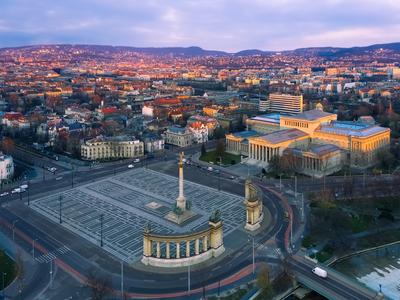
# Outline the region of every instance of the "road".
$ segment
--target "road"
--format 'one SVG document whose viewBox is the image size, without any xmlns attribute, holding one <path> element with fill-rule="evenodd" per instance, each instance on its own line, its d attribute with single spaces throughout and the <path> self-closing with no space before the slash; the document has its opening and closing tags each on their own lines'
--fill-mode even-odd
<svg viewBox="0 0 400 300">
<path fill-rule="evenodd" d="M 120 281 L 120 262 L 98 247 L 76 236 L 70 232 L 38 215 L 20 202 L 19 198 L 25 201 L 52 193 L 128 170 L 126 161 L 108 164 L 97 168 L 80 167 L 73 172 L 63 171 L 58 175 L 63 179 L 49 178 L 32 183 L 28 192 L 19 195 L 15 194 L 0 198 L 5 207 L 0 211 L 0 219 L 9 229 L 16 220 L 16 233 L 22 241 L 20 245 L 28 251 L 33 239 L 36 239 L 35 247 L 38 255 L 56 256 L 55 265 L 70 276 L 66 283 L 74 279 L 84 283 L 88 272 L 93 269 L 100 270 L 102 274 L 109 276 L 112 280 L 115 291 L 119 291 Z M 213 265 L 202 268 L 193 267 L 191 274 L 191 294 L 187 295 L 187 274 L 185 269 L 180 273 L 164 273 L 153 270 L 149 271 L 136 269 L 126 266 L 124 273 L 124 286 L 130 297 L 139 298 L 147 297 L 158 298 L 172 297 L 175 299 L 181 297 L 187 299 L 201 295 L 205 286 L 206 291 L 233 287 L 233 283 L 244 282 L 252 277 L 252 250 L 251 243 L 245 243 L 235 252 L 229 254 Z M 263 182 L 255 180 L 264 192 L 264 204 L 270 211 L 272 220 L 271 227 L 256 237 L 256 244 L 262 244 L 273 237 L 284 255 L 289 257 L 289 264 L 299 278 L 322 289 L 322 291 L 329 291 L 331 295 L 337 295 L 339 299 L 372 299 L 365 296 L 365 291 L 358 286 L 349 286 L 343 278 L 332 277 L 324 281 L 311 273 L 313 264 L 294 255 L 300 245 L 296 242 L 293 249 L 289 239 L 290 229 L 289 222 L 284 216 L 287 211 L 295 229 L 299 227 L 298 213 L 283 199 L 281 195 Z M 188 165 L 185 169 L 185 179 L 238 194 L 243 194 L 243 181 L 238 178 L 231 179 L 232 175 L 228 172 L 211 172 L 195 165 Z M 177 176 L 176 160 L 179 149 L 174 149 L 161 156 L 135 165 L 151 168 Z M 88 291 L 75 284 L 74 288 L 61 291 L 61 296 L 67 298 Z M 257 263 L 279 263 L 279 260 L 265 257 L 256 257 Z M 34 281 L 30 286 L 36 285 L 36 289 L 28 289 L 27 294 L 34 294 L 44 282 Z M 197 152 L 199 147 L 192 147 L 185 152 L 188 154 Z M 65 254 L 56 254 L 66 246 L 71 250 Z"/>
<path fill-rule="evenodd" d="M 56 254 L 59 250 L 66 246 L 72 250 L 66 254 L 56 256 L 55 264 L 65 272 L 84 282 L 89 270 L 96 268 L 113 278 L 114 287 L 118 291 L 120 279 L 119 274 L 120 262 L 111 257 L 101 249 L 86 241 L 81 239 L 59 226 L 46 220 L 21 203 L 18 199 L 22 196 L 22 200 L 27 201 L 28 193 L 26 192 L 20 195 L 13 194 L 0 199 L 7 204 L 0 213 L 0 217 L 11 229 L 13 221 L 18 220 L 15 224 L 17 235 L 24 240 L 28 252 L 33 239 L 36 239 L 35 246 L 38 255 Z M 207 285 L 206 290 L 216 289 L 215 283 L 220 282 L 222 289 L 236 281 L 251 277 L 252 251 L 251 243 L 245 243 L 241 248 L 221 259 L 218 264 L 202 268 L 194 267 L 191 273 L 191 286 L 193 296 L 202 292 L 202 287 Z M 126 290 L 130 292 L 131 296 L 138 297 L 148 296 L 159 297 L 186 295 L 187 285 L 186 271 L 177 274 L 165 273 L 157 274 L 157 287 L 154 286 L 155 278 L 152 272 L 134 269 L 127 266 L 125 270 L 124 279 Z M 256 243 L 261 244 L 277 234 L 283 239 L 284 231 L 282 223 L 284 210 L 278 197 L 266 193 L 264 203 L 271 212 L 273 223 L 269 231 L 257 236 Z M 243 193 L 244 188 L 241 182 L 230 180 L 225 173 L 211 176 L 204 176 L 204 170 L 192 166 L 186 169 L 185 175 L 203 184 L 216 184 L 216 175 L 220 180 L 220 188 Z M 128 170 L 126 163 L 115 163 L 102 168 L 77 170 L 74 175 L 74 185 L 86 183 L 107 176 Z M 65 174 L 62 180 L 50 179 L 40 182 L 34 182 L 30 185 L 29 192 L 30 199 L 72 187 L 72 174 Z M 170 152 L 167 156 L 154 159 L 147 163 L 147 167 L 154 167 L 170 165 L 176 170 L 176 153 Z M 99 258 L 92 262 L 93 253 Z M 257 261 L 266 261 L 258 257 Z M 279 263 L 272 259 L 268 259 L 274 263 Z M 136 167 L 145 164 L 141 162 Z M 75 294 L 77 291 L 68 291 Z"/>
<path fill-rule="evenodd" d="M 319 277 L 310 271 L 315 267 L 314 263 L 298 256 L 292 256 L 288 261 L 292 271 L 296 274 L 298 281 L 311 288 L 329 299 L 342 300 L 351 300 L 374 299 L 378 294 L 370 290 L 357 283 L 351 281 L 347 278 L 331 269 L 324 267 L 323 268 L 328 270 L 328 276 L 326 279 Z"/>
</svg>

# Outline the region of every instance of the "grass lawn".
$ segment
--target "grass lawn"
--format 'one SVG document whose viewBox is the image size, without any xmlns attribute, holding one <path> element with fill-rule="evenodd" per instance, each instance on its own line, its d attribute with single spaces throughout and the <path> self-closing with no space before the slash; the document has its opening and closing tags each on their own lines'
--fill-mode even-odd
<svg viewBox="0 0 400 300">
<path fill-rule="evenodd" d="M 324 262 L 328 260 L 332 257 L 333 253 L 333 249 L 329 246 L 328 245 L 323 248 L 323 249 L 316 253 L 316 259 L 320 262 Z"/>
<path fill-rule="evenodd" d="M 316 242 L 316 240 L 311 236 L 309 235 L 305 237 L 304 238 L 302 241 L 302 247 L 304 247 L 308 249 L 315 246 Z"/>
<path fill-rule="evenodd" d="M 222 164 L 227 165 L 231 165 L 233 161 L 234 162 L 233 164 L 239 163 L 240 161 L 240 155 L 236 155 L 228 153 L 225 152 L 223 156 L 222 157 Z M 211 162 L 215 164 L 219 163 L 220 161 L 219 157 L 216 156 L 216 151 L 214 150 L 215 151 L 210 151 L 205 154 L 200 156 L 200 160 L 207 162 Z"/>
<path fill-rule="evenodd" d="M 7 274 L 5 277 L 5 286 L 7 286 L 14 278 L 16 274 L 16 267 L 14 261 L 10 258 L 4 252 L 0 250 L 0 275 L 1 277 L 3 272 Z M 0 291 L 2 288 L 2 277 L 1 280 L 0 278 L 1 282 Z"/>
</svg>

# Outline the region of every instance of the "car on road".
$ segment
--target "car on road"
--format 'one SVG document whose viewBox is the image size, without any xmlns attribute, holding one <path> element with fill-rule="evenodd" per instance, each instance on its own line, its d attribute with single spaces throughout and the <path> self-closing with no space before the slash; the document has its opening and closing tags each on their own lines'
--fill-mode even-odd
<svg viewBox="0 0 400 300">
<path fill-rule="evenodd" d="M 22 189 L 28 189 L 28 184 L 23 184 L 19 187 Z"/>
<path fill-rule="evenodd" d="M 20 188 L 14 188 L 11 192 L 12 194 L 17 193 L 21 193 L 22 191 L 22 189 Z"/>
<path fill-rule="evenodd" d="M 230 176 L 229 179 L 234 180 L 236 178 L 234 176 Z"/>
<path fill-rule="evenodd" d="M 134 168 L 134 165 L 133 164 L 129 164 L 128 166 L 129 170 L 130 168 Z"/>
<path fill-rule="evenodd" d="M 211 172 L 213 171 L 213 168 L 212 167 L 208 167 L 207 170 Z"/>
<path fill-rule="evenodd" d="M 328 276 L 328 275 L 327 271 L 319 267 L 314 267 L 316 268 L 312 269 L 312 272 L 316 275 L 322 278 L 327 278 Z"/>
<path fill-rule="evenodd" d="M 8 193 L 10 192 L 4 192 L 0 194 L 0 197 L 2 197 L 10 194 Z"/>
<path fill-rule="evenodd" d="M 139 163 L 140 161 L 141 160 L 137 158 L 136 160 L 135 158 L 133 162 L 135 163 Z"/>
</svg>

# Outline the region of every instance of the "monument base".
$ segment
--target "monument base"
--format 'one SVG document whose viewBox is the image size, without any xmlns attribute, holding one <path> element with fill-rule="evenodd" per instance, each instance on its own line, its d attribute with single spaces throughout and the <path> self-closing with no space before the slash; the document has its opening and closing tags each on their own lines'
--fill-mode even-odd
<svg viewBox="0 0 400 300">
<path fill-rule="evenodd" d="M 197 215 L 196 214 L 194 211 L 186 210 L 181 214 L 179 215 L 172 211 L 169 212 L 164 218 L 170 221 L 179 225 L 182 224 Z"/>
</svg>

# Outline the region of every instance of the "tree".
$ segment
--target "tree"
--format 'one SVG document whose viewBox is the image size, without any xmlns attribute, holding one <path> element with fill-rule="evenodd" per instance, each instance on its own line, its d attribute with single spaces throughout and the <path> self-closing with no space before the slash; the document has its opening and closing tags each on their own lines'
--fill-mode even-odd
<svg viewBox="0 0 400 300">
<path fill-rule="evenodd" d="M 214 138 L 217 139 L 224 139 L 225 137 L 225 131 L 223 127 L 221 126 L 220 126 L 216 128 L 214 132 Z"/>
<path fill-rule="evenodd" d="M 395 163 L 396 159 L 394 155 L 388 150 L 382 150 L 377 153 L 377 160 L 380 168 L 386 170 L 392 167 Z"/>
<path fill-rule="evenodd" d="M 216 150 L 216 156 L 217 158 L 221 157 L 221 159 L 224 155 L 225 151 L 225 147 L 224 140 L 220 139 L 217 141 Z"/>
<path fill-rule="evenodd" d="M 15 145 L 14 140 L 8 137 L 4 137 L 1 143 L 1 148 L 4 153 L 8 154 L 12 153 L 15 149 Z"/>
<path fill-rule="evenodd" d="M 207 152 L 204 142 L 201 146 L 201 156 L 204 156 Z"/>
<path fill-rule="evenodd" d="M 260 288 L 262 296 L 265 297 L 266 297 L 271 294 L 272 290 L 272 287 L 270 281 L 269 271 L 267 267 L 265 265 L 260 271 L 257 278 L 257 286 Z"/>
<path fill-rule="evenodd" d="M 86 285 L 91 291 L 91 296 L 93 300 L 102 300 L 106 298 L 111 292 L 112 291 L 111 286 L 111 279 L 108 277 L 104 275 L 99 274 L 93 270 L 90 270 L 88 275 L 87 278 Z"/>
</svg>

